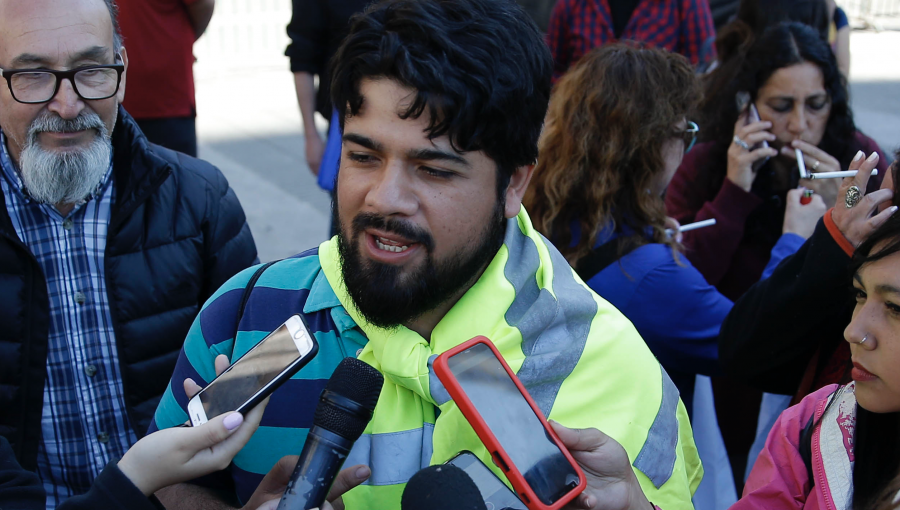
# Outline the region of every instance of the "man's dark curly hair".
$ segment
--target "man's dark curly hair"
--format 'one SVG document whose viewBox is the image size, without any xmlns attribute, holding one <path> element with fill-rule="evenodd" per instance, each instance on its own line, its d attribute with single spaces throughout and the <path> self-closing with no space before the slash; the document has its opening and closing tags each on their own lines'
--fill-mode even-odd
<svg viewBox="0 0 900 510">
<path fill-rule="evenodd" d="M 358 114 L 364 100 L 360 92 L 360 82 L 366 78 L 388 78 L 415 90 L 415 99 L 401 118 L 417 118 L 427 111 L 429 122 L 426 132 L 431 139 L 448 135 L 453 148 L 459 152 L 482 151 L 496 163 L 498 168 L 498 191 L 503 194 L 516 167 L 535 163 L 538 154 L 537 143 L 549 100 L 552 58 L 536 25 L 513 0 L 386 0 L 370 6 L 352 19 L 350 32 L 334 58 L 331 93 L 333 103 L 340 113 L 341 131 L 346 117 Z"/>
</svg>

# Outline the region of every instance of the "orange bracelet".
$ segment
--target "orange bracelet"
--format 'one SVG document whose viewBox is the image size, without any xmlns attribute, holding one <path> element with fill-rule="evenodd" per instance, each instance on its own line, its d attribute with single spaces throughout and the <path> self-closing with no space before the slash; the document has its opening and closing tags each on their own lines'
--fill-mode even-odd
<svg viewBox="0 0 900 510">
<path fill-rule="evenodd" d="M 823 219 L 826 227 L 834 240 L 849 257 L 853 256 L 855 248 L 849 240 L 842 233 L 833 220 L 832 215 L 833 207 L 826 212 Z"/>
</svg>

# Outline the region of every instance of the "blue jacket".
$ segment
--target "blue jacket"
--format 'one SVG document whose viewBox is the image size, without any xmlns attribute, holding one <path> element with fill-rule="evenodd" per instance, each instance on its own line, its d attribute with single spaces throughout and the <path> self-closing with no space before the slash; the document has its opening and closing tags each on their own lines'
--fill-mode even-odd
<svg viewBox="0 0 900 510">
<path fill-rule="evenodd" d="M 670 247 L 662 244 L 646 244 L 630 252 L 589 279 L 586 283 L 602 297 L 618 308 L 633 324 L 675 383 L 688 410 L 692 410 L 695 374 L 715 376 L 720 373 L 717 339 L 721 325 L 734 304 L 708 283 L 683 255 L 679 255 L 677 263 Z M 763 275 L 767 277 L 784 258 L 794 253 L 803 243 L 805 239 L 793 234 L 784 234 L 772 249 L 770 261 Z"/>
</svg>

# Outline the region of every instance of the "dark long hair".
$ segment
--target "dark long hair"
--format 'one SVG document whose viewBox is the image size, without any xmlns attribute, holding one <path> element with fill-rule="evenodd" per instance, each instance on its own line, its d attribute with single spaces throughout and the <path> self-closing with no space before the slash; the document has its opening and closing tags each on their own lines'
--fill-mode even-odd
<svg viewBox="0 0 900 510">
<path fill-rule="evenodd" d="M 893 498 L 893 494 L 886 494 L 892 491 L 900 474 L 900 413 L 874 413 L 857 406 L 857 418 L 854 441 L 853 510 L 870 510 L 884 505 L 887 498 Z M 851 267 L 855 274 L 863 265 L 883 259 L 900 251 L 900 215 L 895 214 L 864 241 L 856 250 Z M 895 163 L 892 169 L 895 178 L 894 205 L 900 203 L 900 193 L 897 178 L 899 164 Z"/>
<path fill-rule="evenodd" d="M 715 196 L 724 181 L 727 167 L 727 150 L 732 141 L 734 126 L 739 115 L 735 101 L 738 91 L 747 91 L 755 103 L 759 91 L 777 70 L 803 63 L 811 63 L 820 69 L 831 108 L 824 135 L 818 147 L 835 157 L 846 169 L 854 156 L 856 128 L 850 107 L 846 82 L 839 70 L 831 49 L 813 28 L 799 23 L 782 23 L 767 29 L 748 51 L 744 58 L 733 58 L 711 73 L 704 80 L 705 97 L 701 105 L 701 140 L 714 143 L 707 159 L 701 163 L 699 186 L 703 186 L 706 196 Z M 772 245 L 780 234 L 784 211 L 783 196 L 778 207 L 763 208 L 748 219 L 746 230 L 747 236 L 761 236 Z M 775 190 L 773 186 L 774 176 L 771 161 L 760 170 L 753 187 L 753 192 L 766 200 L 777 192 L 783 195 L 787 190 Z M 798 175 L 792 175 L 793 180 L 798 180 Z M 791 187 L 796 187 L 797 182 L 791 182 Z"/>
<path fill-rule="evenodd" d="M 659 196 L 647 193 L 664 169 L 662 145 L 674 136 L 674 126 L 692 113 L 700 97 L 699 83 L 688 61 L 682 56 L 654 48 L 640 48 L 630 45 L 604 45 L 590 52 L 563 76 L 554 89 L 545 129 L 539 143 L 540 157 L 523 202 L 536 229 L 552 240 L 573 265 L 592 249 L 602 228 L 611 227 L 620 231 L 625 227 L 634 233 L 627 241 L 638 245 L 648 242 L 644 235 L 650 229 L 654 242 L 677 246 L 665 233 L 665 206 Z M 577 226 L 580 234 L 574 243 L 573 226 Z"/>
</svg>

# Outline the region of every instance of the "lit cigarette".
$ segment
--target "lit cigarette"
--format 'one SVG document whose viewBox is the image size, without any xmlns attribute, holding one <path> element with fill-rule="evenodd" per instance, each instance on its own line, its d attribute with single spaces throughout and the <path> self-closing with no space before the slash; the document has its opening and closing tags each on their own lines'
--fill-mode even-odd
<svg viewBox="0 0 900 510">
<path fill-rule="evenodd" d="M 804 159 L 802 151 L 798 148 L 795 148 L 795 153 L 800 176 L 801 179 L 805 179 L 810 178 L 808 172 L 806 168 Z"/>
<path fill-rule="evenodd" d="M 715 225 L 717 220 L 713 218 L 685 225 L 683 225 L 679 228 L 679 232 L 684 232 L 706 227 Z M 671 229 L 667 229 L 666 231 L 670 236 L 675 232 Z"/>
<path fill-rule="evenodd" d="M 853 177 L 857 175 L 858 171 L 854 171 L 823 172 L 810 174 L 809 179 L 825 179 L 838 178 Z M 879 175 L 877 169 L 873 169 L 870 175 L 873 176 Z"/>
</svg>

